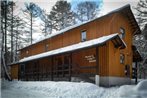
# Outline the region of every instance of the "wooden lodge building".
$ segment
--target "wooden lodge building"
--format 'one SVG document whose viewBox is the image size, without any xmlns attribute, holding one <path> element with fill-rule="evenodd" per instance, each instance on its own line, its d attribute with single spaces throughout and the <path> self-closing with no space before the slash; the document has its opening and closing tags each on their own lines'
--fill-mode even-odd
<svg viewBox="0 0 147 98">
<path fill-rule="evenodd" d="M 20 59 L 18 62 L 11 64 L 11 78 L 28 81 L 34 81 L 49 80 L 56 81 L 63 80 L 74 81 L 74 79 L 79 78 L 83 79 L 84 77 L 88 81 L 94 81 L 96 75 L 100 76 L 99 77 L 99 83 L 104 86 L 119 85 L 123 84 L 130 83 L 130 79 L 132 78 L 132 68 L 133 62 L 137 62 L 141 61 L 141 57 L 135 46 L 133 44 L 133 36 L 141 33 L 140 29 L 135 19 L 131 10 L 130 5 L 126 5 L 105 15 L 90 21 L 70 27 L 55 33 L 38 42 L 23 48 L 19 50 L 20 52 Z"/>
</svg>

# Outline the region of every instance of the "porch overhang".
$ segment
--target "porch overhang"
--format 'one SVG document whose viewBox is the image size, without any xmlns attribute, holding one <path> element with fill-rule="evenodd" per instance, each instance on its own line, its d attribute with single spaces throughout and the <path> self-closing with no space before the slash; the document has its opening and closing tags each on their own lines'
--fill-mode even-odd
<svg viewBox="0 0 147 98">
<path fill-rule="evenodd" d="M 133 53 L 133 62 L 141 62 L 143 60 L 139 52 L 136 47 L 136 46 L 133 45 L 132 47 Z"/>
<path fill-rule="evenodd" d="M 124 49 L 126 46 L 125 42 L 118 36 L 116 36 L 116 37 L 112 39 L 112 42 L 116 48 Z"/>
</svg>

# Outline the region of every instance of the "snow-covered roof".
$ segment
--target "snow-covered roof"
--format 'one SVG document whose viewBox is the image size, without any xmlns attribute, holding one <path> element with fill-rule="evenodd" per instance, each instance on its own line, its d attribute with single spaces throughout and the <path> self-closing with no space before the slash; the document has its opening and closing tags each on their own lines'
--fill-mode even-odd
<svg viewBox="0 0 147 98">
<path fill-rule="evenodd" d="M 128 4 L 124 6 L 115 10 L 108 13 L 104 15 L 98 17 L 94 19 L 84 22 L 71 26 L 68 27 L 62 30 L 58 31 L 55 33 L 53 33 L 40 40 L 37 41 L 32 44 L 20 49 L 19 50 L 23 49 L 37 43 L 50 38 L 55 36 L 66 32 L 70 30 L 83 25 L 93 21 L 97 19 L 99 19 L 114 13 L 125 10 L 127 8 L 131 9 L 130 8 L 130 5 Z M 135 22 L 136 23 L 137 23 L 136 20 L 134 20 Z M 140 31 L 139 29 L 138 32 Z M 136 24 L 134 24 L 136 25 L 138 24 Z"/>
<path fill-rule="evenodd" d="M 105 36 L 95 39 L 83 42 L 82 42 L 72 45 L 57 49 L 53 50 L 43 53 L 31 56 L 20 60 L 19 63 L 20 63 L 33 60 L 46 57 L 54 55 L 68 52 L 77 50 L 85 48 L 94 46 L 103 44 L 108 41 L 114 38 L 119 37 L 119 39 L 121 39 L 118 34 L 117 32 L 116 34 L 112 34 L 107 36 Z M 125 47 L 125 43 L 121 40 L 121 41 Z"/>
</svg>

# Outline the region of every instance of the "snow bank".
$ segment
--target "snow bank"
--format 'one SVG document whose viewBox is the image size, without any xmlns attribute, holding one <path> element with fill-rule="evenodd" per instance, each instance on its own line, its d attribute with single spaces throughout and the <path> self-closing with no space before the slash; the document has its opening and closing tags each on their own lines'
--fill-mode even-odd
<svg viewBox="0 0 147 98">
<path fill-rule="evenodd" d="M 44 82 L 21 82 L 19 81 L 9 82 L 5 81 L 7 82 L 2 83 L 2 98 L 35 98 L 33 97 L 40 98 L 74 98 L 109 98 L 109 96 L 114 95 L 110 93 L 115 93 L 112 90 L 112 89 L 115 90 L 115 88 L 108 89 L 106 90 L 105 88 L 99 87 L 95 85 L 90 83 L 86 83 L 66 82 L 54 82 L 48 81 Z"/>
<path fill-rule="evenodd" d="M 118 98 L 147 98 L 147 80 L 144 80 L 140 82 L 139 81 L 138 85 L 134 86 L 136 85 L 129 85 L 121 86 L 118 91 L 118 95 L 117 93 Z"/>
<path fill-rule="evenodd" d="M 147 80 L 144 80 L 139 83 L 138 84 L 136 87 L 136 90 L 141 91 L 147 90 Z"/>
<path fill-rule="evenodd" d="M 147 80 L 145 80 L 136 85 L 126 85 L 119 87 L 115 87 L 107 88 L 99 87 L 95 85 L 90 83 L 86 83 L 66 82 L 53 82 L 49 81 L 35 82 L 28 82 L 16 81 L 10 82 L 6 81 L 2 82 L 2 98 L 147 98 Z"/>
</svg>

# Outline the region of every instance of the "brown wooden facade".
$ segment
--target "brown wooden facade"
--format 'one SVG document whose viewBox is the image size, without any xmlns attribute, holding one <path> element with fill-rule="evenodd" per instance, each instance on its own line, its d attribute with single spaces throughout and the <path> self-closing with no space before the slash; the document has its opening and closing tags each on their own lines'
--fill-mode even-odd
<svg viewBox="0 0 147 98">
<path fill-rule="evenodd" d="M 118 39 L 114 40 L 108 41 L 101 45 L 82 49 L 81 50 L 71 51 L 67 53 L 60 54 L 47 57 L 44 57 L 26 62 L 15 64 L 17 65 L 12 65 L 11 70 L 12 68 L 12 77 L 14 78 L 18 78 L 24 80 L 58 80 L 62 79 L 66 77 L 67 80 L 71 80 L 71 76 L 80 76 L 78 75 L 84 74 L 87 76 L 92 76 L 96 75 L 105 76 L 126 77 L 130 77 L 131 78 L 133 58 L 133 48 L 132 50 L 133 42 L 133 36 L 140 33 L 140 30 L 136 22 L 132 13 L 129 5 L 127 5 L 123 7 L 106 15 L 89 22 L 85 23 L 81 25 L 65 31 L 59 34 L 45 39 L 22 49 L 20 49 L 20 53 L 21 59 L 35 55 L 43 53 L 64 47 L 76 44 L 81 42 L 81 33 L 82 31 L 86 31 L 86 41 L 87 41 L 111 34 L 117 33 L 121 34 L 120 29 L 121 28 L 125 29 L 125 34 L 123 38 L 122 39 L 126 45 L 126 48 L 122 49 L 118 45 L 118 47 L 113 44 L 115 43 L 119 43 Z M 124 55 L 124 60 L 121 64 L 120 62 L 120 55 Z M 128 73 L 125 72 L 126 68 L 127 68 Z M 18 73 L 18 77 L 16 77 L 16 73 Z M 130 67 L 126 67 L 126 65 L 128 66 Z"/>
</svg>

